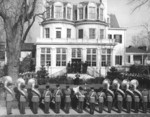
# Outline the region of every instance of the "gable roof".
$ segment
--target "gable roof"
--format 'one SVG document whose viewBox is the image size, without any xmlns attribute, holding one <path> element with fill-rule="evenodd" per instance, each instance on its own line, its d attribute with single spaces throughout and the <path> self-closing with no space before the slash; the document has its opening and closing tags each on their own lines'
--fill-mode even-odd
<svg viewBox="0 0 150 117">
<path fill-rule="evenodd" d="M 115 15 L 116 14 L 111 14 L 109 15 L 110 17 L 110 28 L 120 28 L 118 21 Z"/>
<path fill-rule="evenodd" d="M 140 49 L 136 47 L 127 47 L 126 49 L 126 53 L 147 53 L 147 51 L 142 49 Z"/>
</svg>

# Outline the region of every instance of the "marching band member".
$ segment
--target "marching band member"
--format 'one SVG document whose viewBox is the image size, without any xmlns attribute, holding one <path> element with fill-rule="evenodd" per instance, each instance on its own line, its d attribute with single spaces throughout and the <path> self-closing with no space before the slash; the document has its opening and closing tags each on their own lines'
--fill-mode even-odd
<svg viewBox="0 0 150 117">
<path fill-rule="evenodd" d="M 44 100 L 45 110 L 44 110 L 47 115 L 49 112 L 49 107 L 52 96 L 52 93 L 51 93 L 49 85 L 46 86 L 46 91 L 45 89 L 43 94 Z"/>
<path fill-rule="evenodd" d="M 146 89 L 145 88 L 142 92 L 142 99 L 143 109 L 143 113 L 146 113 L 147 112 L 147 108 L 148 98 L 148 90 Z"/>
<path fill-rule="evenodd" d="M 66 89 L 64 93 L 65 93 L 65 110 L 68 115 L 69 112 L 71 99 L 70 94 L 71 96 L 71 90 L 68 85 L 67 87 L 66 85 Z"/>
<path fill-rule="evenodd" d="M 97 93 L 98 97 L 98 101 L 99 113 L 102 113 L 103 111 L 104 104 L 104 100 L 106 97 L 105 93 L 103 92 L 103 88 L 101 86 L 99 89 L 98 95 Z"/>
<path fill-rule="evenodd" d="M 33 105 L 33 113 L 36 114 L 38 113 L 39 102 L 41 97 L 41 95 L 38 89 L 38 85 L 35 85 L 34 88 L 34 90 L 32 90 L 32 100 L 31 98 Z"/>
<path fill-rule="evenodd" d="M 92 88 L 91 86 L 91 91 L 89 93 L 88 98 L 90 105 L 90 114 L 94 114 L 95 106 L 96 101 L 97 97 L 96 91 L 95 93 L 93 86 Z"/>
<path fill-rule="evenodd" d="M 78 111 L 79 113 L 83 113 L 83 108 L 85 96 L 85 93 L 82 87 L 79 87 L 79 90 L 76 95 L 77 95 L 78 101 Z"/>
<path fill-rule="evenodd" d="M 59 85 L 56 85 L 57 88 L 55 89 L 54 93 L 55 107 L 55 111 L 56 113 L 60 113 L 60 108 L 61 102 L 62 92 Z"/>
<path fill-rule="evenodd" d="M 21 87 L 22 93 L 20 95 L 20 112 L 21 114 L 25 114 L 25 108 L 27 100 L 27 89 L 26 89 L 24 84 L 22 84 Z"/>
<path fill-rule="evenodd" d="M 114 94 L 112 90 L 110 90 L 110 80 L 106 79 L 103 81 L 103 86 L 106 91 L 106 95 L 108 104 L 108 113 L 111 113 L 112 108 L 112 104 L 114 96 Z"/>
<path fill-rule="evenodd" d="M 133 79 L 132 81 L 131 79 L 131 83 L 133 90 L 134 96 L 135 106 L 134 104 L 135 108 L 135 113 L 138 113 L 139 111 L 139 103 L 141 98 L 142 100 L 142 95 L 140 91 L 136 89 L 138 88 L 137 87 L 139 84 L 137 80 Z"/>
<path fill-rule="evenodd" d="M 5 80 L 4 84 L 5 92 L 6 106 L 8 116 L 10 114 L 12 114 L 12 110 L 13 102 L 11 101 L 13 101 L 15 96 L 14 91 L 13 85 L 12 82 L 12 78 L 9 76 L 5 76 Z"/>
<path fill-rule="evenodd" d="M 126 96 L 125 101 L 126 101 L 126 105 L 127 113 L 130 113 L 131 112 L 132 98 L 134 97 L 134 93 L 133 93 L 131 89 L 130 91 L 130 82 L 129 81 L 125 79 L 125 80 L 122 81 L 122 86 L 125 91 Z"/>
<path fill-rule="evenodd" d="M 117 102 L 118 112 L 121 113 L 122 109 L 122 105 L 123 99 L 125 96 L 125 92 L 124 94 L 123 90 L 120 89 L 120 84 L 118 80 L 119 79 L 115 79 L 113 82 L 113 84 L 116 90 Z"/>
</svg>

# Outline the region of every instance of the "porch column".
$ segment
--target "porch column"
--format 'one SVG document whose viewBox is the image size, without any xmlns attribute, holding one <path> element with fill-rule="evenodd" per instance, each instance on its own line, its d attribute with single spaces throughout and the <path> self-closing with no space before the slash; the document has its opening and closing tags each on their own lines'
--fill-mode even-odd
<svg viewBox="0 0 150 117">
<path fill-rule="evenodd" d="M 52 52 L 51 50 L 51 67 L 56 67 L 56 48 L 51 48 Z"/>
<path fill-rule="evenodd" d="M 84 62 L 87 60 L 86 55 L 87 57 L 86 48 L 82 48 L 82 61 Z"/>
<path fill-rule="evenodd" d="M 67 63 L 70 61 L 71 62 L 72 55 L 71 50 L 71 48 L 67 48 Z"/>
<path fill-rule="evenodd" d="M 97 63 L 96 67 L 99 74 L 100 76 L 101 74 L 101 50 L 99 46 L 97 49 L 97 61 L 96 59 Z"/>
<path fill-rule="evenodd" d="M 39 48 L 37 44 L 36 49 L 36 71 L 38 71 L 40 69 L 41 65 L 40 61 L 41 59 L 40 54 L 41 56 L 41 49 L 40 46 Z"/>
</svg>

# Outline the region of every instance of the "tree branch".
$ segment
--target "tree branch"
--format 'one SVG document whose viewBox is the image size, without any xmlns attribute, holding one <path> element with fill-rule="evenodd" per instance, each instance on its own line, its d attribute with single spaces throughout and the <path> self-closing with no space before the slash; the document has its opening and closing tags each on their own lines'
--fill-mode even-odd
<svg viewBox="0 0 150 117">
<path fill-rule="evenodd" d="M 26 30 L 23 36 L 22 41 L 24 42 L 26 39 L 27 35 L 29 32 L 31 28 L 34 23 L 37 16 L 39 16 L 43 15 L 43 13 L 39 13 L 39 14 L 34 15 L 31 23 Z"/>
<path fill-rule="evenodd" d="M 150 1 L 148 0 L 129 0 L 131 1 L 127 4 L 133 4 L 137 3 L 137 4 L 134 8 L 131 13 L 135 12 L 136 10 L 144 5 L 148 2 Z"/>
</svg>

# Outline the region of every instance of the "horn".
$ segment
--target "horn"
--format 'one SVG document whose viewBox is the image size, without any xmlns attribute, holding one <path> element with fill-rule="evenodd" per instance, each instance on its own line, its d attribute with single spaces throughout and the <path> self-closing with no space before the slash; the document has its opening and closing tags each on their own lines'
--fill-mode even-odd
<svg viewBox="0 0 150 117">
<path fill-rule="evenodd" d="M 75 87 L 74 86 L 73 90 L 75 94 L 78 92 L 79 92 L 79 86 Z"/>
<path fill-rule="evenodd" d="M 10 88 L 8 88 L 8 85 L 7 87 L 8 83 L 12 83 L 13 81 L 12 82 L 12 77 L 8 76 L 5 76 L 4 79 L 4 87 L 7 91 L 13 95 L 13 94 Z"/>
<path fill-rule="evenodd" d="M 32 91 L 36 93 L 39 97 L 40 99 L 41 95 L 34 87 L 36 83 L 35 79 L 34 78 L 30 78 L 32 79 L 29 79 L 28 84 Z"/>
<path fill-rule="evenodd" d="M 19 78 L 17 81 L 17 86 L 18 90 L 22 95 L 26 97 L 26 94 L 24 92 L 23 90 L 22 92 L 21 85 L 25 85 L 25 80 L 23 78 Z"/>
<path fill-rule="evenodd" d="M 125 79 L 124 79 L 121 84 L 122 88 L 125 89 L 129 89 L 130 82 L 128 81 L 130 80 Z"/>
<path fill-rule="evenodd" d="M 139 84 L 139 82 L 135 79 L 134 79 L 130 81 L 131 85 L 135 87 L 133 88 L 137 88 Z"/>
<path fill-rule="evenodd" d="M 138 90 L 137 89 L 137 88 L 139 84 L 139 83 L 136 79 L 132 79 L 134 80 L 131 80 L 130 84 L 131 82 L 131 84 L 134 88 L 134 90 L 133 88 L 134 92 L 138 94 L 141 99 L 142 97 L 142 95 L 140 91 Z"/>
<path fill-rule="evenodd" d="M 32 78 L 28 80 L 28 84 L 31 89 L 34 89 L 35 81 L 36 80 Z"/>
<path fill-rule="evenodd" d="M 108 89 L 110 85 L 110 80 L 109 79 L 105 79 L 102 84 L 104 89 Z"/>
<path fill-rule="evenodd" d="M 116 89 L 118 89 L 120 85 L 119 81 L 117 80 L 119 79 L 114 79 L 112 83 L 112 86 Z"/>
</svg>

